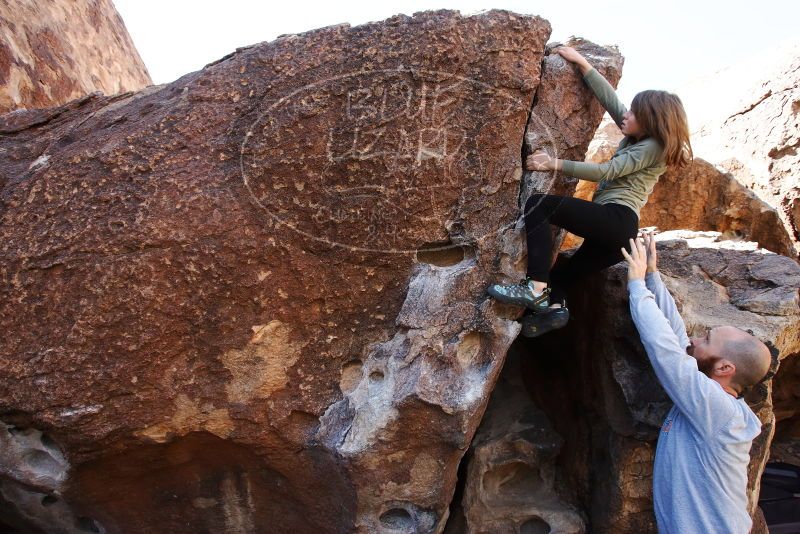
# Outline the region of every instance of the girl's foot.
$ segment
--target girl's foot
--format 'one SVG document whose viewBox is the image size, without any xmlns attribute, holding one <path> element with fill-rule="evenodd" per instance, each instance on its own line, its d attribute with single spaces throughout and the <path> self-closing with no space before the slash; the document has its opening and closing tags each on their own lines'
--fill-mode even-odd
<svg viewBox="0 0 800 534">
<path fill-rule="evenodd" d="M 521 334 L 525 337 L 532 338 L 563 327 L 568 323 L 569 317 L 569 310 L 565 307 L 551 308 L 544 313 L 534 314 L 527 314 L 521 319 L 522 327 Z"/>
<path fill-rule="evenodd" d="M 487 293 L 499 301 L 504 303 L 524 306 L 536 313 L 540 313 L 548 311 L 550 288 L 546 286 L 540 293 L 534 290 L 534 280 L 524 279 L 518 284 L 511 284 L 507 285 L 499 284 L 493 284 L 487 289 Z"/>
</svg>

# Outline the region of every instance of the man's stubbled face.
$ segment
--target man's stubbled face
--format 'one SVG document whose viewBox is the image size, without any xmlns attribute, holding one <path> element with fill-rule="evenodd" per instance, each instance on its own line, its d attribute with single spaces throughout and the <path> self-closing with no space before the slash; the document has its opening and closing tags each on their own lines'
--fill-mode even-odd
<svg viewBox="0 0 800 534">
<path fill-rule="evenodd" d="M 715 365 L 721 358 L 718 354 L 720 353 L 722 340 L 715 329 L 708 330 L 703 336 L 697 336 L 690 339 L 690 343 L 685 351 L 697 361 L 698 369 L 705 374 L 710 377 Z"/>
</svg>

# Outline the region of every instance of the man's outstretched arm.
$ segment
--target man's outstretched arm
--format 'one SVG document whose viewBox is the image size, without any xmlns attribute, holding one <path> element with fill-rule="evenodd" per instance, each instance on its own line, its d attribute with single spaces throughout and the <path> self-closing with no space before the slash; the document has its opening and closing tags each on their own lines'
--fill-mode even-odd
<svg viewBox="0 0 800 534">
<path fill-rule="evenodd" d="M 646 250 L 647 266 L 645 280 L 645 285 L 653 294 L 658 306 L 668 321 L 673 331 L 678 338 L 681 346 L 686 347 L 689 345 L 689 341 L 684 322 L 675 304 L 675 301 L 663 282 L 657 268 L 657 255 L 655 238 L 653 234 L 644 232 L 643 235 L 643 240 Z"/>
<path fill-rule="evenodd" d="M 677 337 L 680 345 L 685 348 L 689 345 L 689 341 L 684 322 L 679 312 L 672 296 L 664 284 L 658 271 L 655 271 L 646 273 L 645 284 L 647 288 L 654 296 L 656 303 L 668 322 L 672 330 Z"/>
<path fill-rule="evenodd" d="M 634 252 L 630 255 L 624 253 L 629 265 L 629 301 L 632 317 L 639 333 L 643 345 L 661 385 L 678 408 L 691 422 L 698 431 L 707 436 L 713 435 L 733 414 L 734 407 L 728 398 L 729 396 L 718 384 L 699 371 L 696 360 L 687 354 L 678 337 L 667 319 L 657 304 L 654 294 L 646 288 L 644 278 L 645 270 L 644 247 L 638 243 L 632 245 Z M 631 271 L 634 262 L 641 262 L 635 268 L 640 270 Z"/>
</svg>

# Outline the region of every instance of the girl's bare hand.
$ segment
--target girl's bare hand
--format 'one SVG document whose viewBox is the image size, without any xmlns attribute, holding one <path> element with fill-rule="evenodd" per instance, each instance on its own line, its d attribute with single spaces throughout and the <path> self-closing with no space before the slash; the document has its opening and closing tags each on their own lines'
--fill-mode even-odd
<svg viewBox="0 0 800 534">
<path fill-rule="evenodd" d="M 567 61 L 576 64 L 581 70 L 582 74 L 586 74 L 592 67 L 589 63 L 578 51 L 571 47 L 567 46 L 559 46 L 554 51 Z"/>
<path fill-rule="evenodd" d="M 563 58 L 567 61 L 574 63 L 579 63 L 582 61 L 586 61 L 584 57 L 577 51 L 573 48 L 568 46 L 561 46 L 556 48 L 555 52 L 559 54 Z"/>
<path fill-rule="evenodd" d="M 553 158 L 545 152 L 541 151 L 537 151 L 526 158 L 526 170 L 542 171 L 551 170 Z"/>
</svg>

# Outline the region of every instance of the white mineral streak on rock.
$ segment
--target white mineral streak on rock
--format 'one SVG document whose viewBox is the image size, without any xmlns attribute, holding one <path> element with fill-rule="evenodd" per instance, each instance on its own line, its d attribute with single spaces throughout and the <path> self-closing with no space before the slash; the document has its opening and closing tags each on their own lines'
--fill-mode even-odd
<svg viewBox="0 0 800 534">
<path fill-rule="evenodd" d="M 463 332 L 451 341 L 443 344 L 451 301 L 461 279 L 468 275 L 475 263 L 467 259 L 448 268 L 421 264 L 410 282 L 407 296 L 396 322 L 403 328 L 389 341 L 372 346 L 366 358 L 358 385 L 340 402 L 347 403 L 354 412 L 349 428 L 338 449 L 343 454 L 353 455 L 363 451 L 372 445 L 383 429 L 398 416 L 397 406 L 410 396 L 437 406 L 444 412 L 451 415 L 474 409 L 475 403 L 484 400 L 488 394 L 487 376 L 492 367 L 485 354 L 490 349 L 482 334 L 475 332 Z M 494 317 L 492 327 L 498 342 L 509 344 L 516 336 L 520 327 L 516 322 Z M 323 429 L 329 424 L 332 406 L 321 419 Z M 442 367 L 440 359 L 461 364 Z M 428 356 L 432 348 L 438 357 Z"/>
</svg>

